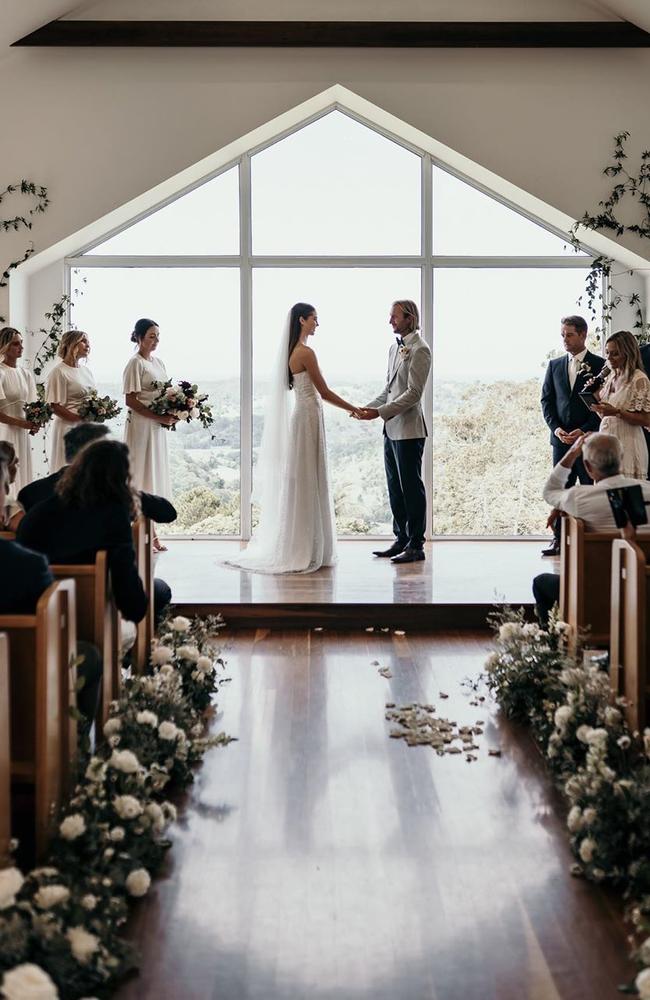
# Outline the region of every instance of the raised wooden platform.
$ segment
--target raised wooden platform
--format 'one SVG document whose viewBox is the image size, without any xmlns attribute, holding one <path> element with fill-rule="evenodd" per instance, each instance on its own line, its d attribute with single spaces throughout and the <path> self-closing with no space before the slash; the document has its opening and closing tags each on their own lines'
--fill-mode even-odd
<svg viewBox="0 0 650 1000">
<path fill-rule="evenodd" d="M 155 572 L 171 585 L 175 607 L 184 614 L 221 612 L 232 627 L 304 627 L 484 628 L 487 616 L 495 603 L 507 602 L 532 609 L 531 581 L 537 573 L 558 570 L 557 561 L 541 558 L 541 541 L 435 541 L 426 544 L 426 561 L 402 566 L 372 556 L 372 551 L 388 543 L 373 541 L 344 541 L 339 544 L 338 566 L 313 573 L 272 576 L 241 571 L 222 563 L 242 547 L 240 542 L 167 539 L 168 551 L 158 556 Z"/>
</svg>

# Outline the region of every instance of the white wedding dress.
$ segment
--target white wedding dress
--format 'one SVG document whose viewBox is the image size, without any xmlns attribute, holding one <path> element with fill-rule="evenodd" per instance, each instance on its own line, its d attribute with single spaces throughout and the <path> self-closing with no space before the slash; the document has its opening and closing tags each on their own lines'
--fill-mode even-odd
<svg viewBox="0 0 650 1000">
<path fill-rule="evenodd" d="M 280 393 L 273 392 L 266 410 L 265 428 L 255 473 L 261 478 L 254 491 L 261 503 L 260 524 L 246 550 L 236 559 L 228 560 L 228 564 L 252 571 L 271 574 L 308 573 L 336 563 L 336 535 L 333 505 L 330 490 L 322 400 L 306 371 L 294 375 L 293 393 L 287 387 L 286 349 L 280 363 L 280 377 L 285 381 Z M 289 395 L 295 398 L 293 413 L 288 412 Z"/>
</svg>

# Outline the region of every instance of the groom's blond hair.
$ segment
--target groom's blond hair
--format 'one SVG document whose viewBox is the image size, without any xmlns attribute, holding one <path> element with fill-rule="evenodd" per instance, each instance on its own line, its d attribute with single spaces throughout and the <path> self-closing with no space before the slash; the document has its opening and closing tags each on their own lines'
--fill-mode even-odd
<svg viewBox="0 0 650 1000">
<path fill-rule="evenodd" d="M 414 301 L 410 300 L 396 300 L 392 305 L 401 308 L 401 309 L 405 317 L 409 322 L 409 333 L 413 332 L 419 329 L 420 325 L 420 320 L 418 307 Z"/>
</svg>

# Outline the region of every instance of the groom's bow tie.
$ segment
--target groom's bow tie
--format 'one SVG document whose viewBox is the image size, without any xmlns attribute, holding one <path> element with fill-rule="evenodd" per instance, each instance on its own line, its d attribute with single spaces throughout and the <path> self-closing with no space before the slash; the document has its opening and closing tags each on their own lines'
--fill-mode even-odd
<svg viewBox="0 0 650 1000">
<path fill-rule="evenodd" d="M 400 336 L 396 336 L 396 341 L 398 346 L 404 346 L 404 339 Z"/>
</svg>

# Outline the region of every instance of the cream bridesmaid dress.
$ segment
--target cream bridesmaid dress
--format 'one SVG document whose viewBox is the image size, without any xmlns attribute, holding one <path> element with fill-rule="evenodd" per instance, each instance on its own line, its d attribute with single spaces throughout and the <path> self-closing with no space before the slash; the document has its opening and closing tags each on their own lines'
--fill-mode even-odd
<svg viewBox="0 0 650 1000">
<path fill-rule="evenodd" d="M 24 404 L 38 401 L 35 379 L 32 373 L 19 365 L 14 368 L 2 362 L 0 366 L 0 413 L 11 417 L 25 419 Z M 32 460 L 29 430 L 0 423 L 0 439 L 10 442 L 16 450 L 19 463 L 16 480 L 11 486 L 9 496 L 14 498 L 22 487 L 33 481 Z"/>
<path fill-rule="evenodd" d="M 168 430 L 156 421 L 140 415 L 129 409 L 125 431 L 125 442 L 129 448 L 133 482 L 136 489 L 161 496 L 171 501 L 172 497 L 168 455 Z M 153 386 L 153 382 L 166 382 L 168 378 L 163 362 L 154 356 L 147 360 L 137 352 L 126 365 L 123 375 L 123 390 L 125 394 L 136 393 L 138 400 L 145 405 L 149 405 L 158 392 Z"/>
<path fill-rule="evenodd" d="M 46 385 L 46 402 L 62 405 L 76 413 L 84 397 L 91 391 L 96 389 L 95 379 L 86 365 L 73 367 L 61 361 L 50 372 Z M 64 450 L 64 435 L 74 424 L 55 415 L 52 421 L 52 438 L 49 474 L 56 472 L 66 464 Z"/>
</svg>

